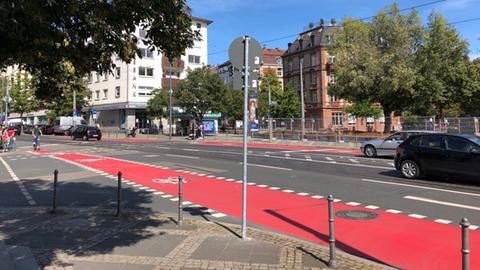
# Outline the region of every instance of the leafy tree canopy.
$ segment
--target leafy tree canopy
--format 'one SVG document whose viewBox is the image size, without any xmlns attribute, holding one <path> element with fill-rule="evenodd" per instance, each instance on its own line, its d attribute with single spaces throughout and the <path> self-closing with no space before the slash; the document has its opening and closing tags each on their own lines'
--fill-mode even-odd
<svg viewBox="0 0 480 270">
<path fill-rule="evenodd" d="M 148 117 L 153 118 L 158 118 L 167 117 L 168 113 L 168 108 L 169 94 L 167 89 L 155 89 L 152 98 L 150 98 L 147 104 L 146 109 L 146 110 Z"/>
<path fill-rule="evenodd" d="M 191 19 L 189 9 L 184 0 L 101 1 L 95 0 L 80 1 L 76 0 L 5 0 L 0 2 L 0 35 L 2 42 L 0 49 L 0 68 L 10 65 L 19 64 L 21 68 L 40 78 L 38 88 L 39 95 L 54 97 L 60 95 L 54 79 L 60 63 L 66 61 L 72 64 L 75 68 L 76 77 L 82 77 L 90 71 L 110 72 L 114 66 L 112 56 L 116 53 L 123 61 L 130 62 L 137 52 L 137 38 L 133 34 L 136 30 L 137 25 L 147 30 L 146 39 L 142 42 L 152 49 L 160 51 L 171 59 L 182 54 L 186 48 L 193 46 L 194 39 L 199 37 L 199 32 L 191 29 Z M 53 83 L 53 87 L 48 83 Z"/>
<path fill-rule="evenodd" d="M 264 117 L 268 116 L 268 93 L 270 88 L 271 96 L 271 101 L 278 101 L 281 96 L 283 91 L 277 76 L 274 69 L 268 69 L 265 74 L 261 81 L 259 94 L 258 98 L 259 102 L 258 106 L 259 116 Z M 271 107 L 274 109 L 274 106 Z"/>
<path fill-rule="evenodd" d="M 367 102 L 357 102 L 348 107 L 345 110 L 345 112 L 352 115 L 356 117 L 374 117 L 376 118 L 382 115 L 382 110 L 379 108 Z"/>
<path fill-rule="evenodd" d="M 300 98 L 295 88 L 291 82 L 285 86 L 285 88 L 274 109 L 274 115 L 272 115 L 276 118 L 295 118 L 300 117 L 301 112 L 300 103 Z"/>
<path fill-rule="evenodd" d="M 30 78 L 27 74 L 23 73 L 17 73 L 17 75 L 11 86 L 11 90 L 10 94 L 12 99 L 10 106 L 13 111 L 19 113 L 22 118 L 23 114 L 34 111 L 40 108 L 40 103 L 35 96 L 34 79 Z"/>
</svg>

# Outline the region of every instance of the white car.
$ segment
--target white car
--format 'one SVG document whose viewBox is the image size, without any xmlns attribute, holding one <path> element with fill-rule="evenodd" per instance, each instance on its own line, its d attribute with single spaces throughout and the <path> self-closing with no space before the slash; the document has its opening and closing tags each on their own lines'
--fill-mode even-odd
<svg viewBox="0 0 480 270">
<path fill-rule="evenodd" d="M 397 132 L 383 139 L 376 139 L 370 140 L 363 142 L 360 148 L 362 152 L 365 156 L 369 157 L 386 156 L 395 156 L 397 146 L 407 139 L 413 135 L 418 135 L 431 133 L 435 133 L 434 131 L 418 130 L 409 130 Z"/>
</svg>

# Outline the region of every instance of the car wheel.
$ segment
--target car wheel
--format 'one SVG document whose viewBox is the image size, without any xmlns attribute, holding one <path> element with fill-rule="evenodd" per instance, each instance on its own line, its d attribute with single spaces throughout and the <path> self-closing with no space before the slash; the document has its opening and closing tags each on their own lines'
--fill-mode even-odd
<svg viewBox="0 0 480 270">
<path fill-rule="evenodd" d="M 370 145 L 367 145 L 364 150 L 365 157 L 366 156 L 372 158 L 376 157 L 377 156 L 377 152 L 374 146 Z"/>
<path fill-rule="evenodd" d="M 400 169 L 403 176 L 404 177 L 408 179 L 412 179 L 419 178 L 421 174 L 420 168 L 418 164 L 415 162 L 411 160 L 406 160 L 401 163 Z"/>
<path fill-rule="evenodd" d="M 89 140 L 88 139 L 88 138 L 85 134 L 83 137 L 84 142 L 85 141 Z"/>
</svg>

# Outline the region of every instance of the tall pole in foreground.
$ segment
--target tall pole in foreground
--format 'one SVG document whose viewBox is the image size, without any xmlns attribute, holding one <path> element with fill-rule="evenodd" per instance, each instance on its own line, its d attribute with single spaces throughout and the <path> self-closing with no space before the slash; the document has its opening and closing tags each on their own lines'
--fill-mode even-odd
<svg viewBox="0 0 480 270">
<path fill-rule="evenodd" d="M 73 110 L 72 108 L 73 112 L 73 132 L 76 128 L 76 120 L 77 116 L 76 99 L 76 91 L 74 88 L 73 93 Z"/>
<path fill-rule="evenodd" d="M 173 92 L 172 85 L 172 64 L 170 60 L 169 80 L 169 140 L 173 139 L 172 138 L 172 114 L 173 116 L 172 109 L 172 96 Z"/>
<path fill-rule="evenodd" d="M 242 196 L 242 239 L 245 240 L 247 239 L 247 235 L 246 231 L 247 229 L 246 224 L 247 194 L 247 164 L 248 144 L 247 146 L 248 138 L 248 99 L 249 95 L 248 91 L 249 87 L 248 85 L 249 67 L 249 46 L 250 36 L 244 36 L 244 80 L 243 84 L 244 92 L 244 108 L 243 131 L 243 173 Z"/>
<path fill-rule="evenodd" d="M 272 107 L 271 100 L 271 86 L 269 81 L 268 83 L 268 112 L 269 130 L 269 142 L 273 141 L 272 140 L 273 134 L 272 120 L 271 115 L 271 105 Z"/>
<path fill-rule="evenodd" d="M 304 93 L 303 74 L 303 61 L 304 63 L 303 55 L 300 59 L 300 79 L 301 97 L 301 138 L 302 142 L 304 140 L 305 132 L 305 120 L 304 105 L 305 107 L 304 100 Z"/>
<path fill-rule="evenodd" d="M 9 81 L 8 77 L 6 77 L 7 79 L 5 80 L 6 84 L 5 102 L 5 112 L 4 125 L 6 128 L 7 124 L 8 118 L 8 113 L 9 101 Z"/>
</svg>

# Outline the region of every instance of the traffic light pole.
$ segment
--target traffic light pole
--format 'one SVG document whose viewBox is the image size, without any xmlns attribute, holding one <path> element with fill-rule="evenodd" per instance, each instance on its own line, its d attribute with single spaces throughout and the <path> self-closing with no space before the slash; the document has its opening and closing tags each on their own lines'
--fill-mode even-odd
<svg viewBox="0 0 480 270">
<path fill-rule="evenodd" d="M 271 105 L 272 107 L 271 100 L 271 93 L 270 80 L 268 83 L 268 112 L 269 130 L 269 142 L 273 141 L 272 140 L 273 134 L 272 120 L 271 113 Z"/>
<path fill-rule="evenodd" d="M 246 214 L 247 204 L 247 172 L 248 138 L 248 99 L 249 95 L 248 91 L 249 87 L 248 85 L 249 79 L 248 80 L 249 74 L 249 46 L 250 36 L 244 36 L 244 83 L 243 81 L 244 89 L 244 107 L 243 130 L 243 173 L 242 196 L 242 239 L 247 241 L 247 231 L 246 222 L 247 218 Z"/>
<path fill-rule="evenodd" d="M 172 64 L 169 60 L 170 64 L 169 77 L 169 140 L 173 139 L 172 138 L 172 115 L 173 117 L 172 108 L 172 95 L 173 91 L 172 86 Z"/>
<path fill-rule="evenodd" d="M 304 103 L 304 93 L 303 74 L 303 58 L 304 57 L 300 58 L 300 79 L 301 97 L 301 139 L 303 142 L 305 135 L 305 112 L 304 108 L 305 104 Z"/>
<path fill-rule="evenodd" d="M 9 81 L 7 77 L 6 82 L 6 86 L 5 103 L 5 111 L 4 126 L 7 126 L 8 115 L 9 101 Z"/>
</svg>

